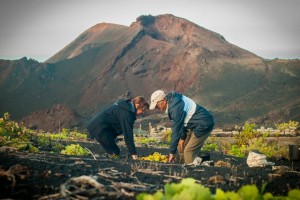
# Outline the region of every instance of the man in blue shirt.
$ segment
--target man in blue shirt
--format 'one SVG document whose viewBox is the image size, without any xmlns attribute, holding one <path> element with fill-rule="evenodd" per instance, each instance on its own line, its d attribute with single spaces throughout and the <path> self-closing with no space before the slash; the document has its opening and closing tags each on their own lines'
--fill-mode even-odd
<svg viewBox="0 0 300 200">
<path fill-rule="evenodd" d="M 174 161 L 174 156 L 176 152 L 178 146 L 179 154 L 183 154 L 185 164 L 191 164 L 198 155 L 205 141 L 208 137 L 213 129 L 214 125 L 214 119 L 210 112 L 203 107 L 197 104 L 192 100 L 182 94 L 176 92 L 172 92 L 167 94 L 161 90 L 156 90 L 151 96 L 151 103 L 149 109 L 152 110 L 156 108 L 163 112 L 164 111 L 167 113 L 169 118 L 172 122 L 172 132 L 170 146 L 169 162 Z"/>
</svg>

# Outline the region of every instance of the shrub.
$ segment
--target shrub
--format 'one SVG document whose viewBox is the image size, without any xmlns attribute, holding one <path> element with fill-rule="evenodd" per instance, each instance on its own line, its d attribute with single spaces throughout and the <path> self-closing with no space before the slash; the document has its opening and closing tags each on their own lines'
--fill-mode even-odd
<svg viewBox="0 0 300 200">
<path fill-rule="evenodd" d="M 202 148 L 203 151 L 219 151 L 219 147 L 217 143 L 216 143 L 214 138 L 213 137 L 209 137 L 205 142 Z"/>
<path fill-rule="evenodd" d="M 295 130 L 299 128 L 299 122 L 295 121 L 290 121 L 288 122 L 276 124 L 275 125 L 276 128 L 282 131 L 287 130 L 285 129 L 290 129 Z"/>
<path fill-rule="evenodd" d="M 150 161 L 159 162 L 167 162 L 168 160 L 168 159 L 167 155 L 162 155 L 162 154 L 158 152 L 154 152 L 153 154 L 143 157 L 140 158 L 140 160 Z"/>
<path fill-rule="evenodd" d="M 88 155 L 90 154 L 88 150 L 85 149 L 78 144 L 73 144 L 66 146 L 64 150 L 61 151 L 61 154 L 69 155 L 84 156 Z"/>
<path fill-rule="evenodd" d="M 8 137 L 11 138 L 15 138 L 24 137 L 29 138 L 31 135 L 31 131 L 25 127 L 24 128 L 23 124 L 20 125 L 16 122 L 10 119 L 10 117 L 9 113 L 5 113 L 3 117 L 4 118 L 0 118 L 0 136 Z"/>
<path fill-rule="evenodd" d="M 85 139 L 87 138 L 87 135 L 79 132 L 78 133 L 77 129 L 75 129 L 72 131 L 70 131 L 70 129 L 63 128 L 61 132 L 59 133 L 53 133 L 49 134 L 49 137 L 52 139 L 62 139 L 66 140 L 66 139 L 70 140 Z"/>
<path fill-rule="evenodd" d="M 268 135 L 268 133 L 265 133 L 261 135 L 254 129 L 256 125 L 255 124 L 251 124 L 245 123 L 245 124 L 241 133 L 234 136 L 235 140 L 234 144 L 230 146 L 229 154 L 235 156 L 242 157 L 246 157 L 246 156 L 250 151 L 254 150 L 258 151 L 271 158 L 284 158 L 282 157 L 288 158 L 288 151 L 287 147 L 283 147 L 278 145 L 278 141 L 272 142 L 267 143 L 265 139 Z"/>
<path fill-rule="evenodd" d="M 30 130 L 23 126 L 23 124 L 19 125 L 19 124 L 10 119 L 9 113 L 5 113 L 3 117 L 4 118 L 0 118 L 0 146 L 7 146 L 15 148 L 21 151 L 27 151 L 35 153 L 39 152 L 39 148 L 49 150 L 56 152 L 62 152 L 63 154 L 74 155 L 88 155 L 89 152 L 78 145 L 73 145 L 67 146 L 64 151 L 64 146 L 57 141 L 52 141 L 55 139 L 68 139 L 72 140 L 79 139 L 83 139 L 88 138 L 86 134 L 79 133 L 76 129 L 72 131 L 68 129 L 63 129 L 61 133 L 50 134 L 40 133 L 36 133 Z"/>
<path fill-rule="evenodd" d="M 139 138 L 135 138 L 135 140 L 137 143 L 144 144 L 158 143 L 159 142 L 158 139 L 151 137 L 141 137 Z"/>
<path fill-rule="evenodd" d="M 259 137 L 259 133 L 255 130 L 256 125 L 254 124 L 245 123 L 244 127 L 243 125 L 243 130 L 238 134 L 234 135 L 234 137 L 236 141 L 237 145 L 241 146 L 242 145 L 248 145 L 251 140 L 256 138 Z"/>
<path fill-rule="evenodd" d="M 20 125 L 16 122 L 10 119 L 10 117 L 9 113 L 5 113 L 3 117 L 4 118 L 0 118 L 0 145 L 3 146 L 7 146 L 15 148 L 18 150 L 25 151 L 36 152 L 39 150 L 35 147 L 34 147 L 30 140 L 32 136 L 32 132 L 30 130 L 23 126 L 23 124 Z"/>
<path fill-rule="evenodd" d="M 246 157 L 247 152 L 246 151 L 246 146 L 244 145 L 239 146 L 237 145 L 232 145 L 229 151 L 229 155 L 231 155 L 239 157 Z"/>
<path fill-rule="evenodd" d="M 171 131 L 171 129 L 167 129 L 167 130 L 163 132 L 163 141 L 167 142 L 169 144 L 171 140 L 172 129 Z"/>
<path fill-rule="evenodd" d="M 138 21 L 140 21 L 143 26 L 145 26 L 153 24 L 155 21 L 155 17 L 151 15 L 142 15 L 138 17 L 137 20 Z"/>
<path fill-rule="evenodd" d="M 299 199 L 300 193 L 300 189 L 294 189 L 289 191 L 287 196 L 277 196 L 279 197 L 274 196 L 270 193 L 264 193 L 264 186 L 260 192 L 256 185 L 245 185 L 240 188 L 237 192 L 231 191 L 227 191 L 225 192 L 221 189 L 217 188 L 215 194 L 212 194 L 209 188 L 205 187 L 200 184 L 197 184 L 195 180 L 191 178 L 185 178 L 179 183 L 167 183 L 164 187 L 164 192 L 158 191 L 153 194 L 141 193 L 137 195 L 137 200 L 156 200 L 175 199 L 179 199 L 190 200 L 199 199 L 222 200 L 229 199 L 233 200 L 238 199 L 242 199 L 246 200 L 255 199 L 267 200 L 274 199 Z"/>
</svg>

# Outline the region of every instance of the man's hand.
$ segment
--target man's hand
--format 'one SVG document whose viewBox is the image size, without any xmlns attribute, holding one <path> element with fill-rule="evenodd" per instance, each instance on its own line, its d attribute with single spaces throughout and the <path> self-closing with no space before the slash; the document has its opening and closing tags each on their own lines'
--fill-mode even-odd
<svg viewBox="0 0 300 200">
<path fill-rule="evenodd" d="M 138 156 L 136 155 L 132 155 L 133 160 L 138 160 Z"/>
<path fill-rule="evenodd" d="M 184 148 L 184 144 L 185 140 L 180 139 L 178 144 L 181 151 L 183 151 Z"/>
<path fill-rule="evenodd" d="M 174 162 L 174 158 L 175 158 L 173 154 L 169 154 L 169 162 Z"/>
</svg>

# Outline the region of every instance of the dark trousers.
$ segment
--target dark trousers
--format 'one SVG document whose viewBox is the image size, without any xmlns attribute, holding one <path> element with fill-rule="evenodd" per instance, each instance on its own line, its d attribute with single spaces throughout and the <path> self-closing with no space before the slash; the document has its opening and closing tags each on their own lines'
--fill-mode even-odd
<svg viewBox="0 0 300 200">
<path fill-rule="evenodd" d="M 117 144 L 116 141 L 117 135 L 113 133 L 116 131 L 108 127 L 104 127 L 102 128 L 101 128 L 100 132 L 95 135 L 90 134 L 90 137 L 93 139 L 95 139 L 101 144 L 108 154 L 115 155 L 119 155 L 120 153 L 120 149 Z"/>
</svg>

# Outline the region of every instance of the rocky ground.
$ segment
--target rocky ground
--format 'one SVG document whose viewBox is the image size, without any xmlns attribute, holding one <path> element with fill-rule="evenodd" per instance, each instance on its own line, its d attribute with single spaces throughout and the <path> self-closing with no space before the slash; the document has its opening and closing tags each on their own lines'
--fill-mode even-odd
<svg viewBox="0 0 300 200">
<path fill-rule="evenodd" d="M 279 160 L 275 161 L 276 171 L 273 166 L 268 166 L 260 168 L 249 168 L 246 162 L 246 158 L 241 158 L 224 155 L 219 152 L 210 152 L 210 162 L 206 162 L 206 166 L 202 165 L 198 166 L 188 166 L 177 163 L 154 163 L 143 161 L 134 161 L 127 157 L 127 149 L 122 149 L 122 154 L 121 158 L 109 158 L 104 152 L 99 144 L 92 142 L 81 144 L 93 152 L 93 155 L 84 157 L 69 156 L 47 153 L 34 154 L 21 152 L 17 152 L 11 149 L 2 148 L 0 152 L 0 198 L 21 199 L 70 199 L 74 198 L 81 199 L 134 199 L 138 193 L 145 192 L 151 193 L 157 190 L 163 190 L 164 183 L 177 182 L 186 177 L 192 177 L 199 183 L 209 188 L 213 194 L 217 187 L 225 191 L 236 191 L 242 186 L 248 184 L 255 184 L 260 189 L 263 183 L 267 183 L 265 191 L 270 192 L 274 195 L 286 195 L 289 190 L 295 188 L 300 188 L 300 161 Z M 158 148 L 138 147 L 139 156 L 145 156 L 157 152 L 167 154 L 168 150 L 165 148 Z"/>
</svg>

